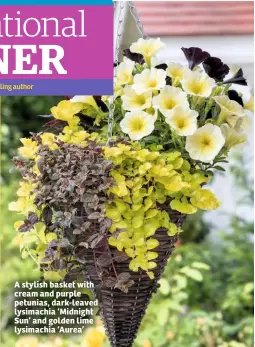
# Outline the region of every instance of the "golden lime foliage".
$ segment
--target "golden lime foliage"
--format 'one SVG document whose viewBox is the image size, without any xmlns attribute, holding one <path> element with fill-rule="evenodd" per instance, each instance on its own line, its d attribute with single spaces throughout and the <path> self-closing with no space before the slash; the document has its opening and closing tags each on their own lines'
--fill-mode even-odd
<svg viewBox="0 0 255 347">
<path fill-rule="evenodd" d="M 220 205 L 220 203 L 215 197 L 215 196 L 210 190 L 206 189 L 201 189 L 201 190 L 197 192 L 198 193 L 191 197 L 191 203 L 198 208 L 206 210 L 213 210 L 217 209 Z"/>
<path fill-rule="evenodd" d="M 42 145 L 48 146 L 50 150 L 54 150 L 58 148 L 58 145 L 56 143 L 56 135 L 51 133 L 46 132 L 42 134 L 41 134 L 40 138 L 41 136 Z"/>
<path fill-rule="evenodd" d="M 28 180 L 18 182 L 20 186 L 17 192 L 18 200 L 9 204 L 9 210 L 11 211 L 20 212 L 18 213 L 25 215 L 23 216 L 27 216 L 29 212 L 36 212 L 36 208 L 33 202 L 34 200 L 34 196 L 32 192 L 36 185 L 32 183 L 32 182 Z"/>
<path fill-rule="evenodd" d="M 34 159 L 37 151 L 37 142 L 32 140 L 33 139 L 27 138 L 21 138 L 20 141 L 22 142 L 23 146 L 18 149 L 19 154 L 23 157 L 27 159 Z"/>
<path fill-rule="evenodd" d="M 86 147 L 87 146 L 87 142 L 86 140 L 91 136 L 85 131 L 84 131 L 82 127 L 77 126 L 71 127 L 73 126 L 67 126 L 63 129 L 63 133 L 58 136 L 58 139 L 63 142 L 65 143 L 82 146 L 82 147 Z"/>
<path fill-rule="evenodd" d="M 64 101 L 60 101 L 58 105 L 51 108 L 51 112 L 54 118 L 64 121 L 68 122 L 69 125 L 77 125 L 79 121 L 79 118 L 74 116 L 74 115 L 79 113 L 83 108 L 83 104 L 81 103 L 73 103 L 68 100 L 62 100 Z"/>
<path fill-rule="evenodd" d="M 80 102 L 73 103 L 67 100 L 63 100 L 56 106 L 52 107 L 51 111 L 53 116 L 57 119 L 68 123 L 68 125 L 64 127 L 63 131 L 58 135 L 49 132 L 45 132 L 37 136 L 37 138 L 41 137 L 40 138 L 42 145 L 48 146 L 49 150 L 54 150 L 58 148 L 58 142 L 60 141 L 65 143 L 70 144 L 86 147 L 87 145 L 87 140 L 94 140 L 97 138 L 97 134 L 95 133 L 90 134 L 85 131 L 83 127 L 78 125 L 81 119 L 76 115 L 84 108 L 84 104 Z M 20 155 L 24 158 L 30 160 L 34 160 L 35 164 L 39 158 L 37 155 L 38 145 L 40 144 L 37 140 L 29 138 L 22 138 L 21 141 L 23 146 L 18 149 Z M 38 168 L 35 166 L 35 172 Z"/>
<path fill-rule="evenodd" d="M 158 256 L 157 252 L 153 251 L 158 245 L 158 241 L 153 237 L 159 227 L 166 228 L 170 237 L 182 231 L 171 221 L 167 212 L 159 208 L 161 204 L 170 203 L 171 208 L 185 214 L 191 214 L 196 212 L 198 208 L 205 209 L 214 209 L 218 207 L 219 203 L 211 191 L 201 188 L 201 184 L 208 182 L 208 178 L 198 172 L 192 173 L 190 165 L 186 160 L 182 158 L 180 152 L 166 152 L 162 153 L 142 148 L 140 144 L 136 143 L 131 145 L 119 144 L 114 147 L 104 147 L 104 156 L 115 164 L 115 169 L 110 172 L 115 181 L 115 185 L 108 190 L 108 194 L 111 199 L 106 204 L 106 214 L 113 222 L 110 232 L 114 235 L 109 238 L 109 244 L 115 247 L 120 251 L 124 251 L 131 259 L 129 268 L 133 271 L 144 270 L 152 279 L 154 275 L 152 271 L 156 266 L 155 260 Z"/>
</svg>

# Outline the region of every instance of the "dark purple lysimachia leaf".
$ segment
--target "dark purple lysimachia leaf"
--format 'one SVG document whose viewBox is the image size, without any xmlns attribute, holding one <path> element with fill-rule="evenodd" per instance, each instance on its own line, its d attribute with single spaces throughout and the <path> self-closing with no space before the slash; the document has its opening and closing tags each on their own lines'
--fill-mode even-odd
<svg viewBox="0 0 255 347">
<path fill-rule="evenodd" d="M 48 243 L 44 257 L 40 261 L 40 267 L 43 272 L 65 270 L 67 274 L 65 278 L 69 281 L 84 277 L 84 264 L 86 268 L 86 272 L 96 274 L 107 286 L 116 286 L 126 293 L 133 282 L 122 274 L 118 283 L 114 271 L 114 265 L 127 259 L 125 253 L 112 254 L 108 242 L 112 220 L 105 216 L 105 202 L 112 199 L 107 193 L 108 189 L 115 183 L 111 173 L 114 163 L 104 158 L 102 147 L 93 141 L 88 142 L 87 148 L 58 141 L 58 148 L 50 151 L 47 145 L 42 145 L 39 138 L 38 153 L 39 159 L 38 164 L 40 175 L 34 175 L 31 164 L 24 162 L 19 159 L 15 160 L 16 167 L 22 172 L 24 177 L 36 183 L 36 187 L 33 192 L 35 196 L 34 203 L 40 213 L 38 217 L 32 211 L 19 230 L 23 232 L 31 230 L 38 221 L 43 222 L 45 226 L 45 234 L 54 233 L 56 238 Z M 92 265 L 90 259 L 91 253 L 94 260 Z M 122 231 L 118 229 L 115 233 Z"/>
<path fill-rule="evenodd" d="M 42 216 L 45 224 L 48 225 L 51 223 L 52 219 L 53 213 L 50 207 L 48 206 L 47 206 L 43 209 Z"/>
<path fill-rule="evenodd" d="M 200 64 L 208 58 L 210 57 L 210 54 L 207 52 L 197 47 L 194 47 L 186 48 L 183 47 L 181 48 L 189 64 L 189 68 L 193 71 L 194 67 Z"/>
<path fill-rule="evenodd" d="M 116 250 L 114 254 L 114 260 L 118 263 L 124 262 L 125 261 L 129 258 L 126 254 L 125 252 L 121 252 L 117 250 Z"/>
<path fill-rule="evenodd" d="M 24 220 L 24 223 L 19 227 L 19 231 L 21 232 L 25 232 L 30 231 L 34 228 L 35 224 L 38 222 L 38 218 L 36 214 L 34 212 L 30 212 L 28 215 L 28 218 Z"/>
<path fill-rule="evenodd" d="M 134 283 L 134 281 L 129 278 L 131 277 L 130 273 L 126 272 L 122 272 L 124 273 L 119 274 L 117 283 L 115 284 L 115 288 L 119 288 L 121 290 L 125 293 L 129 292 L 128 291 L 128 288 L 132 286 Z"/>
<path fill-rule="evenodd" d="M 117 282 L 117 279 L 114 277 L 110 276 L 106 276 L 102 278 L 103 282 L 105 286 L 111 288 L 115 286 Z"/>
<path fill-rule="evenodd" d="M 97 265 L 101 267 L 108 267 L 112 262 L 112 258 L 110 254 L 106 253 L 102 253 L 97 259 Z"/>
</svg>

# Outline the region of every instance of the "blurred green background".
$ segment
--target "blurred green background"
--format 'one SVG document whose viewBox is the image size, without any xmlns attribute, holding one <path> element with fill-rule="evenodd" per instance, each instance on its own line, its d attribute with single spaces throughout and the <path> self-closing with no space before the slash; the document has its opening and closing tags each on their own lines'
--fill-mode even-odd
<svg viewBox="0 0 255 347">
<path fill-rule="evenodd" d="M 140 328 L 134 347 L 253 347 L 253 245 L 252 241 L 253 223 L 234 215 L 228 215 L 229 225 L 227 229 L 215 232 L 213 226 L 204 221 L 202 213 L 188 217 L 184 227 L 185 231 L 166 269 L 158 292 L 153 298 Z M 97 320 L 95 327 L 87 329 L 84 336 L 59 337 L 31 336 L 16 337 L 13 332 L 12 294 L 14 281 L 38 279 L 39 275 L 31 258 L 21 259 L 19 251 L 19 237 L 14 230 L 13 223 L 19 217 L 8 211 L 8 203 L 14 199 L 19 177 L 16 172 L 8 173 L 12 166 L 11 157 L 16 155 L 20 137 L 29 136 L 29 132 L 39 132 L 45 120 L 37 115 L 48 115 L 51 107 L 61 99 L 56 97 L 3 97 L 2 102 L 2 194 L 1 205 L 2 215 L 1 242 L 2 246 L 1 291 L 2 298 L 1 313 L 2 345 L 6 347 L 102 347 L 109 346 L 103 330 L 101 321 Z M 231 171 L 241 198 L 238 204 L 251 207 L 253 203 L 252 183 L 246 170 L 241 154 L 237 153 L 232 161 Z"/>
</svg>

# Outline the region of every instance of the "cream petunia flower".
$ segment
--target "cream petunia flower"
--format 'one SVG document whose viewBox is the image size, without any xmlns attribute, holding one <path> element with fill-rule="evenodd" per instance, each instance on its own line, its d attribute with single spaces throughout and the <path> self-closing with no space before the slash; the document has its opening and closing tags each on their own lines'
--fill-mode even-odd
<svg viewBox="0 0 255 347">
<path fill-rule="evenodd" d="M 211 93 L 213 88 L 216 86 L 215 83 L 214 79 L 211 78 L 206 74 L 202 72 L 196 71 L 191 71 L 189 70 L 185 72 L 182 82 L 182 86 L 185 91 L 189 94 L 202 97 L 209 97 Z"/>
<path fill-rule="evenodd" d="M 151 67 L 155 67 L 162 64 L 165 64 L 165 61 L 164 60 L 159 58 L 160 57 L 154 56 L 153 56 L 151 60 Z"/>
<path fill-rule="evenodd" d="M 178 63 L 176 63 L 170 62 L 169 64 L 168 62 L 168 67 L 166 71 L 167 75 L 172 78 L 176 79 L 177 78 L 182 79 L 184 78 L 184 74 L 188 71 L 188 68 Z"/>
<path fill-rule="evenodd" d="M 249 134 L 252 128 L 252 122 L 250 118 L 248 117 L 250 116 L 245 115 L 245 116 L 240 119 L 242 119 L 241 126 L 241 127 L 246 134 Z"/>
<path fill-rule="evenodd" d="M 116 77 L 115 82 L 117 86 L 131 83 L 133 80 L 133 75 L 132 75 L 135 64 L 136 63 L 126 58 L 124 58 L 123 62 L 118 65 L 115 69 L 116 69 Z"/>
<path fill-rule="evenodd" d="M 131 86 L 126 86 L 123 91 L 123 95 L 121 97 L 122 101 L 122 105 L 125 110 L 130 110 L 128 111 L 137 110 L 143 110 L 151 107 L 152 101 L 152 92 L 148 92 L 141 94 L 137 94 Z"/>
<path fill-rule="evenodd" d="M 175 130 L 178 135 L 183 136 L 193 135 L 197 129 L 197 121 L 198 113 L 197 111 L 184 108 L 180 105 L 177 105 L 173 110 L 169 112 L 169 115 L 166 114 L 166 123 L 167 123 Z"/>
<path fill-rule="evenodd" d="M 208 123 L 202 127 L 197 130 L 193 135 L 187 136 L 186 143 L 186 147 L 185 147 L 189 154 L 192 159 L 201 161 L 207 163 L 211 162 L 216 156 L 224 145 L 225 140 L 220 128 L 218 126 Z"/>
<path fill-rule="evenodd" d="M 225 144 L 224 146 L 228 149 L 230 149 L 232 147 L 242 143 L 246 141 L 247 140 L 247 136 L 245 133 L 243 128 L 242 127 L 243 118 L 239 118 L 233 128 L 229 126 L 229 125 L 225 123 L 220 126 L 222 132 L 225 139 Z"/>
<path fill-rule="evenodd" d="M 245 114 L 243 108 L 240 104 L 233 100 L 230 100 L 228 96 L 227 95 L 223 95 L 221 96 L 215 96 L 214 99 L 216 103 L 220 106 L 221 110 L 221 111 L 218 117 L 217 124 L 220 125 L 225 122 L 229 124 L 231 127 L 235 126 L 236 122 L 239 117 L 241 117 L 245 116 Z"/>
<path fill-rule="evenodd" d="M 154 97 L 153 100 L 153 106 L 157 109 L 159 109 L 161 113 L 165 115 L 165 111 L 173 110 L 176 106 L 181 105 L 185 108 L 189 108 L 189 104 L 187 98 L 187 96 L 185 92 L 183 92 L 181 88 L 166 85 L 161 91 L 160 94 Z"/>
<path fill-rule="evenodd" d="M 70 99 L 71 104 L 72 103 L 84 103 L 89 105 L 95 108 L 95 109 L 99 109 L 99 108 L 93 96 L 83 96 L 77 95 Z"/>
<path fill-rule="evenodd" d="M 142 54 L 147 64 L 150 64 L 151 59 L 160 49 L 165 47 L 165 44 L 161 42 L 160 38 L 154 39 L 147 39 L 139 38 L 137 42 L 133 43 L 130 47 L 130 51 L 133 53 L 137 53 Z"/>
<path fill-rule="evenodd" d="M 166 82 L 165 80 L 166 78 L 166 73 L 164 70 L 153 68 L 149 69 L 145 69 L 141 74 L 136 74 L 134 77 L 134 83 L 132 86 L 133 90 L 134 89 L 137 94 L 142 94 L 149 91 L 155 91 L 161 89 L 165 86 Z"/>
<path fill-rule="evenodd" d="M 117 83 L 117 79 L 115 77 L 114 82 L 114 95 L 113 93 L 114 99 L 116 99 L 123 94 L 123 87 L 125 86 L 115 84 Z M 112 97 L 111 95 L 110 97 Z"/>
<path fill-rule="evenodd" d="M 124 118 L 123 119 L 120 123 L 121 130 L 125 133 L 128 134 L 131 140 L 139 140 L 148 135 L 154 130 L 154 122 L 155 118 L 143 111 L 132 111 L 126 113 Z"/>
<path fill-rule="evenodd" d="M 251 94 L 249 98 L 246 99 L 245 97 L 243 98 L 244 104 L 244 109 L 248 110 L 252 112 L 254 112 L 254 95 Z"/>
</svg>

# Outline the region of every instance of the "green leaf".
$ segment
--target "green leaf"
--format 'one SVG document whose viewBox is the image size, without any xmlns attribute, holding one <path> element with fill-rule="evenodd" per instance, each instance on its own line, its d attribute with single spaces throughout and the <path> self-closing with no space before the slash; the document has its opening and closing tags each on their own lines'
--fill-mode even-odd
<svg viewBox="0 0 255 347">
<path fill-rule="evenodd" d="M 219 160 L 216 162 L 227 163 L 229 162 L 226 160 Z"/>
<path fill-rule="evenodd" d="M 136 215 L 138 216 L 134 216 L 132 220 L 132 225 L 134 228 L 138 228 L 142 226 L 143 224 L 143 219 L 142 215 Z"/>
<path fill-rule="evenodd" d="M 226 171 L 223 167 L 219 166 L 214 166 L 213 168 L 217 170 L 225 172 Z"/>
<path fill-rule="evenodd" d="M 170 292 L 170 286 L 167 280 L 163 278 L 159 280 L 160 288 L 159 286 L 159 291 L 164 295 L 168 295 Z"/>
<path fill-rule="evenodd" d="M 251 282 L 247 283 L 246 283 L 244 287 L 244 292 L 247 293 L 251 293 L 252 292 L 254 288 L 254 284 Z"/>
<path fill-rule="evenodd" d="M 178 274 L 177 274 L 174 276 L 174 280 L 175 279 L 177 283 L 178 289 L 181 289 L 186 288 L 187 284 L 187 278 L 185 276 Z"/>
<path fill-rule="evenodd" d="M 145 225 L 144 223 L 145 237 L 149 237 L 155 234 L 155 232 L 160 226 L 160 225 L 159 221 L 160 220 L 152 218 L 154 219 L 149 219 L 149 221 L 146 221 Z"/>
<path fill-rule="evenodd" d="M 46 242 L 48 243 L 52 241 L 53 240 L 57 239 L 57 235 L 55 233 L 51 232 L 47 234 L 46 235 Z"/>
<path fill-rule="evenodd" d="M 151 209 L 147 211 L 145 219 L 149 219 L 154 217 L 160 212 L 156 209 Z"/>
<path fill-rule="evenodd" d="M 149 241 L 148 239 L 146 243 L 147 245 L 147 249 L 148 249 L 150 250 L 155 248 L 158 247 L 159 243 L 158 240 L 154 239 L 149 239 Z"/>
<path fill-rule="evenodd" d="M 207 172 L 206 170 L 206 174 L 210 177 L 213 177 L 214 176 L 214 172 L 209 170 Z"/>
<path fill-rule="evenodd" d="M 24 259 L 28 258 L 29 254 L 27 250 L 25 249 L 24 248 L 21 252 L 21 256 L 23 260 Z"/>
<path fill-rule="evenodd" d="M 157 319 L 158 317 L 158 323 L 160 326 L 164 326 L 167 322 L 169 315 L 169 309 L 167 305 L 161 305 L 160 308 L 159 313 Z"/>
<path fill-rule="evenodd" d="M 38 236 L 42 242 L 46 244 L 47 242 L 45 232 L 46 227 L 44 223 L 40 222 L 35 225 L 35 231 Z"/>
<path fill-rule="evenodd" d="M 47 281 L 52 281 L 56 282 L 61 280 L 62 278 L 60 274 L 58 272 L 54 271 L 45 271 L 44 274 L 44 279 Z"/>
<path fill-rule="evenodd" d="M 170 300 L 168 306 L 171 309 L 175 311 L 180 313 L 184 313 L 184 307 L 178 303 L 172 300 Z"/>
<path fill-rule="evenodd" d="M 183 273 L 188 277 L 198 282 L 201 282 L 203 280 L 203 276 L 202 276 L 201 272 L 196 269 L 194 269 L 189 267 L 185 267 L 181 269 L 180 272 Z"/>
<path fill-rule="evenodd" d="M 146 211 L 150 209 L 153 204 L 153 202 L 150 198 L 146 198 L 144 202 L 144 211 Z"/>
<path fill-rule="evenodd" d="M 206 264 L 201 262 L 193 262 L 191 265 L 191 266 L 196 268 L 199 269 L 209 270 L 210 268 L 211 267 Z"/>
</svg>

